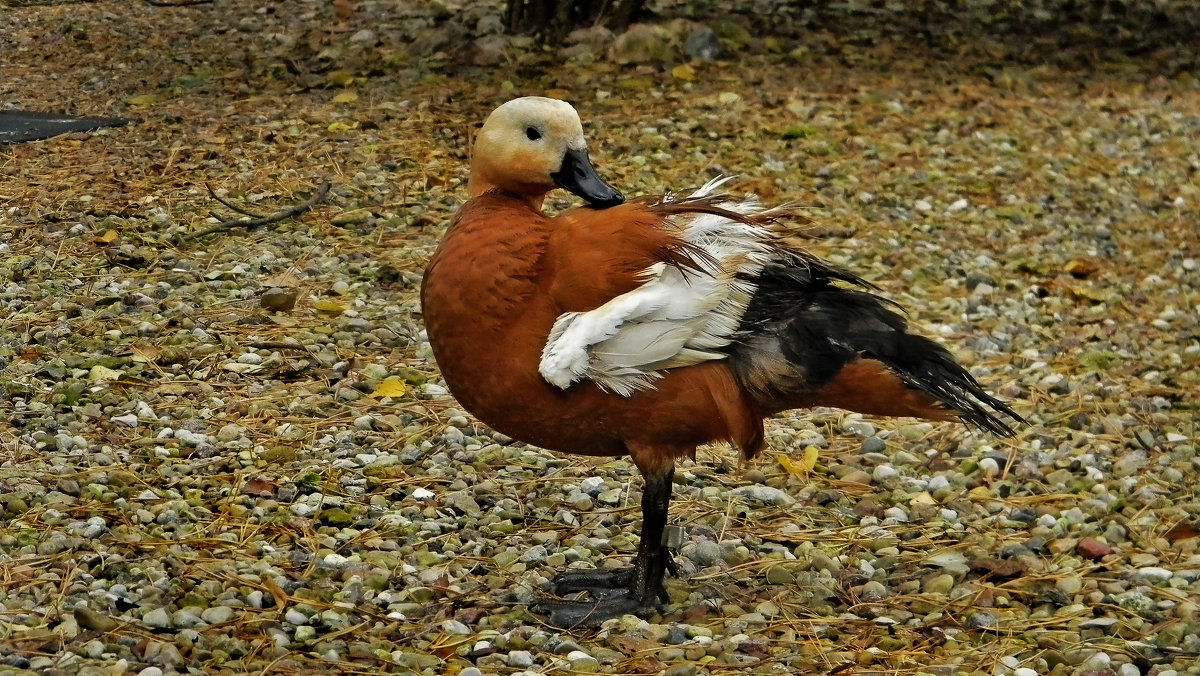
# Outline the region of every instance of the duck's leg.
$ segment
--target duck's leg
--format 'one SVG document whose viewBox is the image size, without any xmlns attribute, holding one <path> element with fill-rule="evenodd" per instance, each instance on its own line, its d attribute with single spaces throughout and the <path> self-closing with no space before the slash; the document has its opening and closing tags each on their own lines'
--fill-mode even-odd
<svg viewBox="0 0 1200 676">
<path fill-rule="evenodd" d="M 554 592 L 561 595 L 585 591 L 591 595 L 591 601 L 541 601 L 539 607 L 550 612 L 550 622 L 557 626 L 597 625 L 607 619 L 652 608 L 656 603 L 667 599 L 663 581 L 666 571 L 675 567 L 670 552 L 662 543 L 667 520 L 674 470 L 673 463 L 669 462 L 656 472 L 645 474 L 645 486 L 642 498 L 643 525 L 638 553 L 632 568 L 604 571 L 584 571 L 560 574 L 554 581 Z"/>
</svg>

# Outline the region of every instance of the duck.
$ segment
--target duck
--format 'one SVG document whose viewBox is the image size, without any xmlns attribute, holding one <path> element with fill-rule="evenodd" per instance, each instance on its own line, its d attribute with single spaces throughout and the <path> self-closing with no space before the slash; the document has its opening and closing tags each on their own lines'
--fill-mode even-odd
<svg viewBox="0 0 1200 676">
<path fill-rule="evenodd" d="M 687 195 L 663 194 L 628 199 L 599 175 L 590 159 L 580 116 L 569 102 L 543 97 L 521 97 L 496 107 L 478 130 L 472 149 L 466 202 L 458 210 L 425 269 L 421 289 L 422 314 L 432 354 L 453 397 L 480 422 L 516 440 L 561 453 L 630 458 L 643 478 L 640 543 L 631 567 L 563 572 L 551 581 L 552 593 L 537 604 L 556 627 L 595 626 L 612 617 L 651 612 L 667 601 L 663 579 L 676 567 L 664 540 L 676 461 L 694 457 L 699 446 L 726 441 L 749 461 L 764 449 L 764 420 L 780 412 L 822 406 L 873 415 L 960 422 L 1006 437 L 1022 419 L 1008 404 L 988 393 L 940 344 L 911 330 L 900 309 L 864 279 L 809 252 L 787 219 L 791 208 L 762 205 L 756 197 L 728 195 L 723 178 L 711 181 Z M 551 216 L 542 211 L 545 198 L 558 188 L 584 199 L 585 205 Z"/>
</svg>

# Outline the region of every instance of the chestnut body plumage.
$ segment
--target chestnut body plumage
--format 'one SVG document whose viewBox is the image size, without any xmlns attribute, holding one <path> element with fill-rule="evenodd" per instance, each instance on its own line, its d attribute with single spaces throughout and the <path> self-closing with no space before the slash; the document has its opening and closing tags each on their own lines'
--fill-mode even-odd
<svg viewBox="0 0 1200 676">
<path fill-rule="evenodd" d="M 662 578 L 672 561 L 662 545 L 675 458 L 693 456 L 699 444 L 731 441 L 748 459 L 763 447 L 763 417 L 783 410 L 821 405 L 874 414 L 963 421 L 1003 435 L 1017 414 L 987 393 L 935 342 L 908 332 L 904 319 L 861 280 L 806 253 L 776 220 L 785 213 L 716 194 L 713 182 L 686 199 L 646 198 L 629 202 L 596 176 L 588 160 L 577 115 L 563 102 L 528 97 L 505 104 L 490 116 L 475 146 L 469 201 L 461 208 L 426 271 L 422 291 L 423 313 L 434 355 L 452 392 L 468 411 L 496 430 L 535 445 L 562 452 L 603 456 L 629 455 L 644 476 L 642 541 L 632 570 L 574 573 L 556 579 L 556 592 L 590 591 L 591 600 L 544 602 L 556 624 L 590 623 L 647 608 L 663 597 Z M 539 211 L 544 194 L 558 185 L 603 208 L 584 207 L 551 219 Z"/>
</svg>

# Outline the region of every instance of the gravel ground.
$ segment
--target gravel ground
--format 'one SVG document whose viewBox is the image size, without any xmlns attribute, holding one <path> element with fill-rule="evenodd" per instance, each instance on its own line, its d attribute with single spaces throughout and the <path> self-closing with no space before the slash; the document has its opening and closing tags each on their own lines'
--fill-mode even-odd
<svg viewBox="0 0 1200 676">
<path fill-rule="evenodd" d="M 134 118 L 129 127 L 0 149 L 0 673 L 54 674 L 286 673 L 957 674 L 1200 674 L 1200 561 L 1196 394 L 1200 379 L 1200 96 L 1190 51 L 1162 43 L 1137 55 L 1060 49 L 1062 60 L 1021 61 L 1021 40 L 958 40 L 957 58 L 869 23 L 833 30 L 758 39 L 732 19 L 711 22 L 723 59 L 687 61 L 678 50 L 690 26 L 664 23 L 649 62 L 620 65 L 595 34 L 560 53 L 497 37 L 491 4 L 309 2 L 159 7 L 119 2 L 8 7 L 0 17 L 4 106 Z M 449 399 L 423 337 L 416 292 L 423 265 L 464 193 L 468 132 L 502 99 L 546 92 L 577 102 L 603 172 L 627 194 L 688 189 L 723 171 L 740 176 L 737 188 L 809 207 L 814 250 L 876 282 L 1032 422 L 1013 440 L 999 440 L 952 425 L 876 420 L 822 408 L 772 420 L 767 453 L 744 467 L 727 448 L 706 449 L 678 472 L 671 521 L 685 529 L 667 612 L 575 634 L 547 627 L 527 607 L 547 580 L 564 567 L 618 566 L 635 552 L 640 481 L 631 463 L 555 456 L 486 430 Z M 327 199 L 297 219 L 182 241 L 233 214 L 210 194 L 262 214 L 310 197 L 325 179 L 334 185 Z M 475 36 L 446 27 L 450 8 Z"/>
</svg>

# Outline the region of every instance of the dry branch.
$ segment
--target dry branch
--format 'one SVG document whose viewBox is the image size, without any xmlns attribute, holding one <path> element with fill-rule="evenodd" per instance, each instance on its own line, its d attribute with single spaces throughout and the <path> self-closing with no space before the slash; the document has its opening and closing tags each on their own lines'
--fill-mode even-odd
<svg viewBox="0 0 1200 676">
<path fill-rule="evenodd" d="M 235 228 L 249 228 L 276 223 L 300 214 L 310 209 L 325 198 L 331 187 L 331 183 L 326 181 L 321 184 L 316 193 L 307 200 L 297 204 L 290 205 L 268 216 L 262 216 L 246 220 L 236 218 L 227 220 L 203 230 L 179 237 L 177 242 L 181 244 L 214 234 L 230 231 Z M 230 208 L 243 214 L 249 215 L 249 213 L 238 207 L 233 206 L 214 194 L 214 198 Z"/>
</svg>

